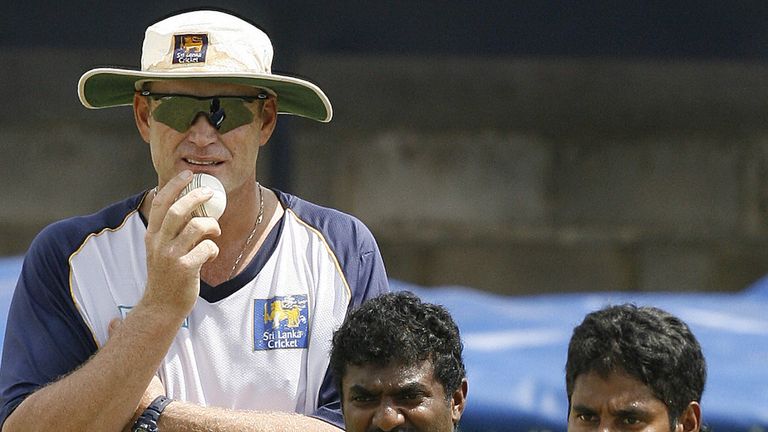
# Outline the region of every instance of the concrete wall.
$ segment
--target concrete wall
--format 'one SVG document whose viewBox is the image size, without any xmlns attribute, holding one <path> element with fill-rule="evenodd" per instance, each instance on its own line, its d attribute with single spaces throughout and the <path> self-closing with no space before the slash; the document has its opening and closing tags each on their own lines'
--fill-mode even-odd
<svg viewBox="0 0 768 432">
<path fill-rule="evenodd" d="M 462 284 L 500 293 L 527 293 L 599 290 L 738 290 L 768 270 L 768 66 L 757 64 L 636 62 L 574 59 L 497 59 L 493 58 L 303 57 L 294 69 L 322 86 L 335 104 L 335 121 L 327 125 L 285 117 L 273 145 L 289 142 L 294 169 L 290 172 L 290 191 L 316 202 L 345 210 L 361 218 L 376 234 L 391 276 L 422 284 Z M 9 204 L 0 208 L 0 253 L 21 254 L 42 225 L 61 217 L 94 211 L 107 203 L 151 185 L 154 177 L 147 150 L 134 129 L 129 109 L 90 111 L 80 107 L 74 91 L 76 79 L 99 58 L 134 65 L 118 53 L 86 51 L 67 54 L 43 50 L 10 53 L 15 60 L 4 63 L 2 77 L 20 69 L 29 71 L 15 81 L 0 83 L 0 143 L 2 147 L 0 199 Z M 260 163 L 261 177 L 269 181 L 269 149 Z"/>
</svg>

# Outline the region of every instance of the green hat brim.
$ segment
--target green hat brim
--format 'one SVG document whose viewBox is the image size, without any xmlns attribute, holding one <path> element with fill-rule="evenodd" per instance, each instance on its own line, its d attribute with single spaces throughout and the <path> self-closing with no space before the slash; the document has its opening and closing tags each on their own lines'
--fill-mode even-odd
<svg viewBox="0 0 768 432">
<path fill-rule="evenodd" d="M 148 72 L 114 68 L 97 68 L 87 72 L 79 79 L 78 92 L 81 103 L 88 108 L 98 109 L 132 104 L 134 95 L 143 82 L 186 79 L 235 84 L 267 89 L 277 96 L 278 104 L 278 113 L 296 115 L 323 122 L 329 122 L 333 116 L 332 107 L 328 98 L 319 87 L 307 81 L 293 77 L 271 74 L 246 74 L 196 73 Z"/>
</svg>

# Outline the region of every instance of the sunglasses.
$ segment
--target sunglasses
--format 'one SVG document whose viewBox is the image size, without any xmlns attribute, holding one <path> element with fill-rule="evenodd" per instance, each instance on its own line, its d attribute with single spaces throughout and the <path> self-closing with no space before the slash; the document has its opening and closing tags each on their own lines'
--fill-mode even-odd
<svg viewBox="0 0 768 432">
<path fill-rule="evenodd" d="M 218 131 L 223 134 L 243 125 L 251 123 L 254 118 L 254 112 L 251 108 L 253 102 L 266 100 L 269 96 L 265 93 L 261 93 L 255 96 L 215 96 L 201 97 L 188 95 L 155 93 L 145 90 L 140 95 L 150 97 L 159 103 L 151 112 L 152 118 L 182 133 L 187 131 L 198 115 L 203 114 Z"/>
</svg>

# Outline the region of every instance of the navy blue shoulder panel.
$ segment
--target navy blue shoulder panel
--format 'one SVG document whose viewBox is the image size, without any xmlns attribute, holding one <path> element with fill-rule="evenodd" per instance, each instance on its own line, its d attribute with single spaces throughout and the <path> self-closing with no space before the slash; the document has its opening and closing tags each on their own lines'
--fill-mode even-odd
<svg viewBox="0 0 768 432">
<path fill-rule="evenodd" d="M 70 372 L 85 362 L 96 351 L 97 346 L 90 331 L 77 309 L 71 296 L 69 281 L 69 258 L 83 243 L 90 234 L 122 224 L 127 214 L 137 209 L 145 194 L 141 193 L 112 205 L 92 215 L 71 218 L 54 223 L 42 230 L 33 241 L 25 257 L 20 276 L 15 288 L 9 311 L 0 369 L 0 426 L 7 417 L 30 393 Z"/>
<path fill-rule="evenodd" d="M 389 291 L 389 286 L 379 248 L 370 230 L 358 219 L 350 215 L 337 210 L 317 205 L 280 191 L 275 191 L 279 198 L 286 208 L 292 210 L 301 220 L 322 233 L 338 260 L 352 292 L 352 301 L 350 305 L 351 310 L 367 299 Z"/>
<path fill-rule="evenodd" d="M 352 297 L 348 310 L 354 309 L 368 299 L 389 291 L 389 285 L 380 251 L 370 230 L 357 218 L 336 210 L 316 205 L 286 193 L 275 191 L 285 208 L 294 212 L 298 218 L 321 233 L 337 258 L 351 290 Z M 334 381 L 330 367 L 326 372 L 318 396 L 318 406 L 312 416 L 322 419 L 343 429 L 343 420 L 339 393 Z"/>
</svg>

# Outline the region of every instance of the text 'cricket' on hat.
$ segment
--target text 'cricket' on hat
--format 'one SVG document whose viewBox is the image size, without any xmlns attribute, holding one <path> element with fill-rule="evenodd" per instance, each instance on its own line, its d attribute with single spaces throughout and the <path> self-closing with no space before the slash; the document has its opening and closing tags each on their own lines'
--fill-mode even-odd
<svg viewBox="0 0 768 432">
<path fill-rule="evenodd" d="M 271 68 L 273 49 L 270 39 L 262 30 L 239 18 L 222 12 L 202 10 L 179 14 L 158 22 L 147 28 L 142 50 L 141 70 L 114 68 L 95 68 L 83 74 L 78 83 L 78 92 L 81 103 L 88 108 L 102 108 L 132 104 L 134 94 L 145 82 L 173 79 L 204 79 L 208 81 L 237 84 L 262 88 L 277 96 L 279 113 L 292 114 L 324 122 L 330 121 L 332 117 L 332 107 L 328 98 L 318 86 L 305 80 L 288 76 L 273 74 Z"/>
</svg>

